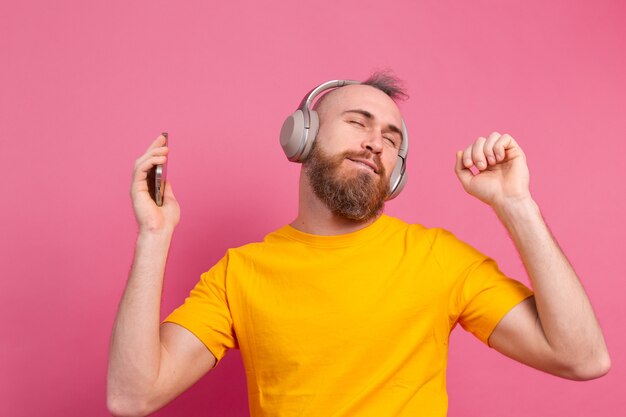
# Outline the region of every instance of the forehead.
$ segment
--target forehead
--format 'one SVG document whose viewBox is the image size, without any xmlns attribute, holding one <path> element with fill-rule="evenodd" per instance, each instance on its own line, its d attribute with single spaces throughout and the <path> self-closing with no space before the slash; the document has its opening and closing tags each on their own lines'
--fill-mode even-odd
<svg viewBox="0 0 626 417">
<path fill-rule="evenodd" d="M 358 109 L 365 110 L 373 114 L 376 118 L 388 123 L 401 124 L 401 115 L 399 109 L 394 101 L 386 94 L 382 91 L 374 87 L 367 85 L 349 85 L 334 90 L 326 94 L 321 102 L 318 110 L 322 119 L 324 115 L 333 116 L 337 116 L 348 110 Z"/>
</svg>

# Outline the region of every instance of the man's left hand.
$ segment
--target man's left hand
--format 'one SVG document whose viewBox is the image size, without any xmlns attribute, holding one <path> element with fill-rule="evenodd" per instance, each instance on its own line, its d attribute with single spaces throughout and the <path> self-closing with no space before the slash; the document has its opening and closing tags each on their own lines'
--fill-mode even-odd
<svg viewBox="0 0 626 417">
<path fill-rule="evenodd" d="M 517 143 L 510 135 L 493 132 L 487 138 L 480 137 L 463 151 L 457 151 L 455 172 L 464 188 L 468 193 L 489 205 L 495 209 L 530 197 L 529 184 L 529 173 L 524 153 Z M 477 172 L 472 172 L 472 166 Z"/>
</svg>

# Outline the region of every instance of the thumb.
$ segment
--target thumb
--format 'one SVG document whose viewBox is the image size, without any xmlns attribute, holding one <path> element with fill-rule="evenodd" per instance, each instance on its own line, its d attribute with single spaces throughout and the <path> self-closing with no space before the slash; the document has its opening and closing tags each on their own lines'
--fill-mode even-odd
<svg viewBox="0 0 626 417">
<path fill-rule="evenodd" d="M 175 199 L 175 198 L 171 184 L 171 180 L 167 180 L 165 184 L 164 195 L 166 197 L 170 197 Z"/>
<path fill-rule="evenodd" d="M 473 176 L 473 174 L 470 169 L 464 167 L 462 159 L 463 151 L 457 151 L 456 156 L 455 172 L 457 176 L 464 188 L 467 188 Z"/>
</svg>

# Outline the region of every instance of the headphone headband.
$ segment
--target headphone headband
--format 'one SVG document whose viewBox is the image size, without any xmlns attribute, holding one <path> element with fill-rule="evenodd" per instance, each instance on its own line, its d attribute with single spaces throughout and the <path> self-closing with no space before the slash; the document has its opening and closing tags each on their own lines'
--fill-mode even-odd
<svg viewBox="0 0 626 417">
<path fill-rule="evenodd" d="M 360 84 L 360 82 L 351 80 L 331 80 L 320 85 L 311 90 L 302 100 L 298 108 L 300 110 L 303 112 L 304 120 L 304 129 L 310 129 L 310 113 L 311 105 L 314 99 L 322 93 L 328 90 L 345 86 L 351 84 Z"/>
</svg>

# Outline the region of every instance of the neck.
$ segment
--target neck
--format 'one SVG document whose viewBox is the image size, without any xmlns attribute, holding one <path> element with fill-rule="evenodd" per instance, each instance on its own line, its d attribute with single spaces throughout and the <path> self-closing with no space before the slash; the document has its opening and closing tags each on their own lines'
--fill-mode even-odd
<svg viewBox="0 0 626 417">
<path fill-rule="evenodd" d="M 311 187 L 303 168 L 300 173 L 299 190 L 299 203 L 298 216 L 290 225 L 300 231 L 311 234 L 320 235 L 339 235 L 354 232 L 364 228 L 375 222 L 380 216 L 364 221 L 358 221 L 339 216 L 330 211 L 326 205 L 316 196 Z"/>
</svg>

